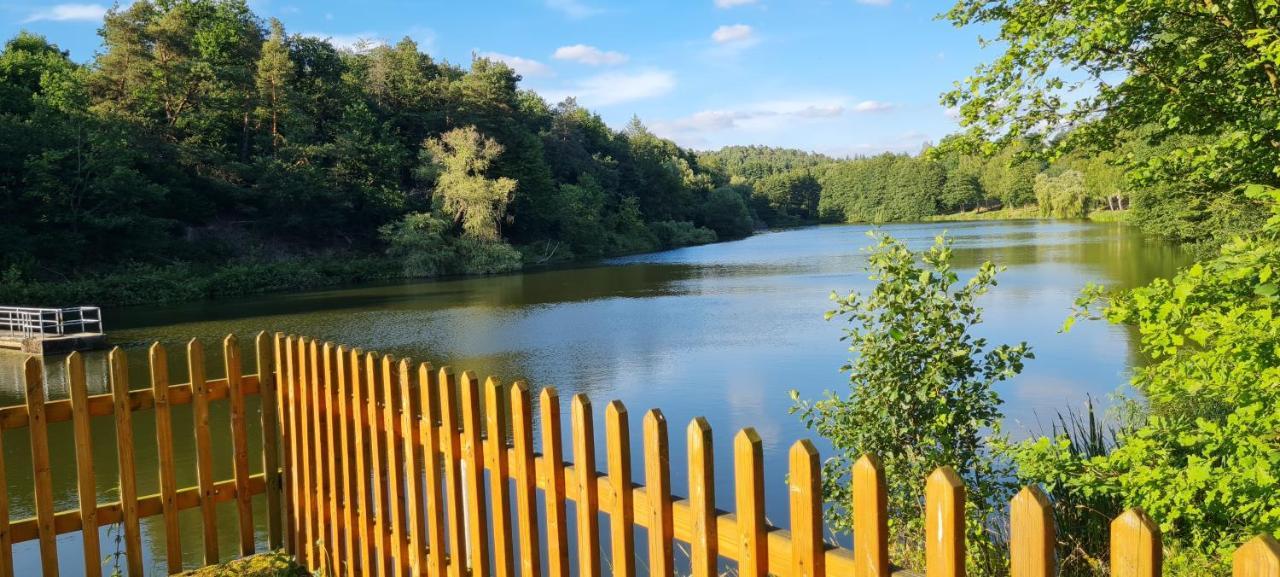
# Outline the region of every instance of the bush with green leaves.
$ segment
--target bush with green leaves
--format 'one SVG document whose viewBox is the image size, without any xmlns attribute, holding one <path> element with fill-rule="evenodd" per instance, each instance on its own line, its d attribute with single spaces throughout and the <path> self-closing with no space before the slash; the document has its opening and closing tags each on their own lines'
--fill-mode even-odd
<svg viewBox="0 0 1280 577">
<path fill-rule="evenodd" d="M 488 274 L 514 271 L 521 268 L 522 260 L 520 252 L 504 242 L 450 234 L 453 224 L 444 218 L 430 213 L 410 213 L 398 222 L 382 227 L 381 234 L 389 246 L 387 255 L 400 259 L 407 277 L 429 277 L 453 274 Z"/>
<path fill-rule="evenodd" d="M 1280 534 L 1280 353 L 1280 191 L 1254 187 L 1249 196 L 1270 202 L 1273 215 L 1260 233 L 1225 243 L 1216 257 L 1191 266 L 1169 279 L 1158 279 L 1146 286 L 1108 296 L 1097 286 L 1086 289 L 1067 328 L 1080 316 L 1090 317 L 1101 298 L 1101 316 L 1112 323 L 1133 328 L 1144 363 L 1134 369 L 1131 383 L 1142 399 L 1128 399 L 1124 406 L 1133 424 L 1119 435 L 1117 448 L 1102 456 L 1077 455 L 1068 439 L 1037 439 L 1026 442 L 1012 453 L 1024 479 L 1044 484 L 1058 500 L 1071 501 L 1112 497 L 1127 507 L 1142 507 L 1161 527 L 1170 556 L 1166 566 L 1168 575 L 1229 575 L 1230 554 L 1251 536 L 1262 533 Z"/>
<path fill-rule="evenodd" d="M 952 243 L 940 236 L 930 248 L 918 254 L 888 235 L 872 233 L 877 242 L 867 255 L 870 279 L 876 283 L 868 294 L 831 295 L 837 306 L 826 318 L 841 318 L 849 324 L 844 334 L 854 358 L 842 368 L 851 375 L 848 395 L 828 391 L 820 401 L 801 400 L 793 390 L 794 409 L 809 428 L 831 442 L 837 453 L 824 464 L 824 492 L 828 518 L 836 530 L 851 528 L 849 477 L 852 465 L 862 454 L 874 453 L 882 460 L 888 485 L 890 528 L 895 559 L 921 568 L 925 477 L 938 466 L 953 466 L 969 487 L 969 571 L 975 575 L 992 575 L 1004 572 L 1004 549 L 985 521 L 1006 504 L 1012 493 L 1008 468 L 990 450 L 990 440 L 1000 434 L 1001 401 L 992 386 L 1019 373 L 1032 354 L 1026 343 L 992 346 L 972 333 L 983 317 L 976 300 L 996 285 L 997 267 L 987 261 L 963 284 L 952 266 Z"/>
</svg>

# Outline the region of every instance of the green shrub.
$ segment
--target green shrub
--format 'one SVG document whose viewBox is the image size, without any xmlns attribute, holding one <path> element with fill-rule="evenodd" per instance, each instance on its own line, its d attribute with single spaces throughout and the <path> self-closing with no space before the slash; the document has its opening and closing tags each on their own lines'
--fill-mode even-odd
<svg viewBox="0 0 1280 577">
<path fill-rule="evenodd" d="M 992 386 L 1019 373 L 1032 354 L 1026 343 L 989 347 L 985 339 L 972 336 L 983 315 L 975 300 L 996 284 L 997 268 L 989 262 L 980 266 L 975 276 L 962 284 L 953 268 L 951 243 L 940 236 L 930 249 L 918 255 L 890 236 L 873 234 L 878 243 L 869 251 L 867 267 L 876 286 L 867 294 L 831 295 L 837 306 L 826 318 L 840 317 L 849 323 L 843 334 L 854 357 L 843 369 L 851 375 L 848 396 L 829 391 L 818 401 L 800 400 L 793 390 L 794 409 L 809 428 L 831 442 L 837 453 L 824 465 L 823 479 L 828 518 L 836 530 L 851 528 L 849 475 L 853 463 L 866 452 L 881 458 L 888 486 L 891 541 L 896 549 L 895 558 L 917 568 L 922 568 L 923 481 L 936 467 L 953 466 L 969 488 L 969 572 L 974 575 L 999 575 L 1004 569 L 1004 547 L 989 533 L 986 521 L 1012 497 L 1007 466 L 990 451 L 990 440 L 999 435 L 1001 401 Z"/>
<path fill-rule="evenodd" d="M 648 228 L 656 239 L 661 249 L 669 249 L 687 246 L 705 244 L 716 242 L 717 238 L 716 233 L 708 228 L 698 227 L 688 221 L 660 221 L 648 223 Z"/>
<path fill-rule="evenodd" d="M 521 254 L 507 243 L 474 237 L 458 237 L 451 234 L 453 224 L 444 218 L 428 213 L 410 213 L 397 222 L 383 227 L 380 232 L 388 245 L 387 255 L 401 260 L 405 277 L 429 277 L 453 274 L 487 274 L 513 271 L 521 268 Z"/>
<path fill-rule="evenodd" d="M 1119 435 L 1117 448 L 1102 456 L 1077 455 L 1069 439 L 1034 439 L 1022 444 L 1013 454 L 1026 480 L 1044 483 L 1058 500 L 1081 502 L 1103 496 L 1116 499 L 1126 507 L 1141 507 L 1160 525 L 1169 553 L 1166 575 L 1228 575 L 1230 554 L 1249 538 L 1262 532 L 1280 536 L 1280 385 L 1280 284 L 1280 190 L 1267 193 L 1274 215 L 1260 234 L 1226 243 L 1215 258 L 1195 264 L 1173 276 L 1127 292 L 1105 297 L 1100 287 L 1089 287 L 1081 298 L 1079 314 L 1067 320 L 1068 330 L 1078 317 L 1087 317 L 1096 299 L 1103 301 L 1101 315 L 1111 323 L 1132 328 L 1145 362 L 1133 370 L 1131 385 L 1143 398 L 1126 400 L 1124 407 L 1133 427 Z M 1265 196 L 1256 188 L 1253 197 Z"/>
</svg>

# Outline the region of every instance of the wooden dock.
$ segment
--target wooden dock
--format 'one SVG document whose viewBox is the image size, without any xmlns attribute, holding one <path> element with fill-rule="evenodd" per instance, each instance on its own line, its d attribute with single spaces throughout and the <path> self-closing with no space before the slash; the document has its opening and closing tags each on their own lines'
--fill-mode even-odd
<svg viewBox="0 0 1280 577">
<path fill-rule="evenodd" d="M 44 308 L 0 307 L 0 350 L 12 350 L 35 355 L 54 355 L 105 348 L 108 340 L 103 329 L 100 308 L 83 306 L 69 308 Z"/>
</svg>

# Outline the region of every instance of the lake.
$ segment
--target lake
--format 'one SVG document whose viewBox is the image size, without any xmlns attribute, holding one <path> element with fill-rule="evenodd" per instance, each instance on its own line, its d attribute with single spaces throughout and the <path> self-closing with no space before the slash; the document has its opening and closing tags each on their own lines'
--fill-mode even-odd
<svg viewBox="0 0 1280 577">
<path fill-rule="evenodd" d="M 807 432 L 789 410 L 791 388 L 812 399 L 829 389 L 847 392 L 847 379 L 838 369 L 849 357 L 839 323 L 823 321 L 830 292 L 868 289 L 862 249 L 869 244 L 866 225 L 816 227 L 759 234 L 745 240 L 609 260 L 594 265 L 496 277 L 388 284 L 210 302 L 125 308 L 103 313 L 110 340 L 128 351 L 134 387 L 146 383 L 145 347 L 154 340 L 168 345 L 173 382 L 186 382 L 184 344 L 192 336 L 206 341 L 210 379 L 221 375 L 220 338 L 236 333 L 245 347 L 248 371 L 254 371 L 249 347 L 256 331 L 283 331 L 500 377 L 559 388 L 567 427 L 568 397 L 581 391 L 592 396 L 600 436 L 605 403 L 618 398 L 630 409 L 634 446 L 638 448 L 641 414 L 651 407 L 661 408 L 671 424 L 674 490 L 685 495 L 683 428 L 695 416 L 706 416 L 715 430 L 717 471 L 731 472 L 731 439 L 738 428 L 754 426 L 764 440 L 769 518 L 786 524 L 786 450 Z M 901 224 L 881 228 L 920 249 L 945 229 L 955 241 L 955 264 L 966 277 L 986 259 L 1008 267 L 994 290 L 980 301 L 987 311 L 979 332 L 994 344 L 1029 341 L 1036 355 L 1022 375 L 1000 386 L 1008 432 L 1017 437 L 1037 432 L 1059 410 L 1081 406 L 1088 396 L 1103 402 L 1124 384 L 1136 358 L 1129 330 L 1096 322 L 1080 324 L 1068 335 L 1058 332 L 1079 289 L 1090 281 L 1120 288 L 1143 284 L 1191 262 L 1180 250 L 1119 224 L 1048 221 Z M 3 439 L 13 519 L 33 516 L 29 449 L 25 430 L 6 431 Z M 57 509 L 75 508 L 75 469 L 69 423 L 58 423 L 50 429 Z M 93 421 L 100 501 L 113 501 L 116 478 L 112 420 L 105 417 Z M 140 495 L 158 492 L 152 412 L 135 416 Z M 173 412 L 180 487 L 196 484 L 189 405 Z M 0 353 L 0 405 L 21 404 L 20 355 Z M 188 567 L 199 564 L 199 512 L 195 509 L 182 513 L 182 533 Z M 228 558 L 236 549 L 234 504 L 220 504 L 221 552 Z M 81 554 L 77 534 L 58 538 L 64 574 L 79 574 Z M 144 551 L 163 558 L 163 532 L 159 517 L 143 520 Z M 105 392 L 105 355 L 98 352 L 87 357 L 91 392 Z M 19 575 L 39 572 L 35 542 L 15 547 Z M 66 397 L 62 367 L 51 357 L 46 369 L 50 398 Z M 228 443 L 215 447 L 216 479 L 231 477 Z M 722 509 L 732 503 L 732 481 L 726 472 L 716 482 Z M 212 427 L 229 431 L 225 402 L 214 403 Z M 260 495 L 255 502 L 260 541 L 265 541 L 264 506 Z M 104 554 L 114 549 L 114 534 L 102 529 Z M 254 473 L 262 469 L 259 455 L 253 454 Z"/>
</svg>

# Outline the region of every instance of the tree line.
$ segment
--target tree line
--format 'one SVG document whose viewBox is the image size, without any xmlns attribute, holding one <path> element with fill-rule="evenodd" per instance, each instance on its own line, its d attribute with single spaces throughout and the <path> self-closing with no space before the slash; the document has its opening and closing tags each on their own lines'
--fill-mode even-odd
<svg viewBox="0 0 1280 577">
<path fill-rule="evenodd" d="M 23 32 L 7 42 L 0 54 L 0 221 L 0 268 L 6 288 L 39 281 L 69 281 L 131 267 L 153 272 L 166 267 L 407 256 L 405 274 L 505 271 L 525 263 L 636 252 L 745 236 L 757 225 L 744 188 L 730 186 L 724 174 L 701 167 L 697 155 L 651 133 L 637 119 L 618 131 L 571 99 L 553 105 L 518 84 L 522 78 L 505 64 L 477 57 L 464 67 L 426 55 L 410 37 L 393 44 L 340 49 L 327 40 L 287 33 L 280 21 L 263 22 L 243 0 L 140 1 L 108 11 L 100 31 L 103 48 L 89 63 L 79 63 L 42 37 Z"/>
</svg>

